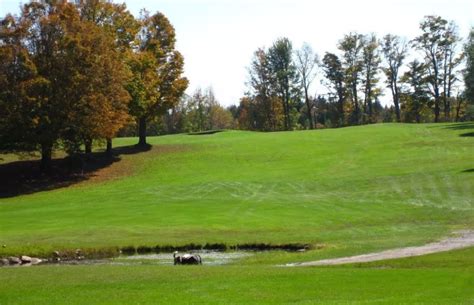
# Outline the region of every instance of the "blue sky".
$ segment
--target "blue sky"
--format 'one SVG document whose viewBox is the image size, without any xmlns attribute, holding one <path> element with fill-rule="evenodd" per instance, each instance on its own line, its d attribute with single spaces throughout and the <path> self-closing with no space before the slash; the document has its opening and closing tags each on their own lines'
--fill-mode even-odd
<svg viewBox="0 0 474 305">
<path fill-rule="evenodd" d="M 269 47 L 274 40 L 280 37 L 287 37 L 293 41 L 295 48 L 299 48 L 303 42 L 308 42 L 321 56 L 327 51 L 336 51 L 335 47 L 338 41 L 348 32 L 375 33 L 381 37 L 387 33 L 393 33 L 411 39 L 418 34 L 418 25 L 423 16 L 433 14 L 440 15 L 449 20 L 453 20 L 459 25 L 461 36 L 466 37 L 470 27 L 474 26 L 474 1 L 470 0 L 392 0 L 388 1 L 366 0 L 353 1 L 347 0 L 314 1 L 308 0 L 164 0 L 158 1 L 131 0 L 125 1 L 132 12 L 137 15 L 141 8 L 146 8 L 149 12 L 161 11 L 168 17 L 176 29 L 179 49 L 185 57 L 185 72 L 190 81 L 189 94 L 197 87 L 212 86 L 219 101 L 226 105 L 238 103 L 246 88 L 247 69 L 254 51 L 259 47 Z M 4 15 L 8 12 L 18 12 L 19 0 L 0 0 L 0 15 Z M 325 93 L 325 87 L 315 85 L 312 92 Z"/>
</svg>

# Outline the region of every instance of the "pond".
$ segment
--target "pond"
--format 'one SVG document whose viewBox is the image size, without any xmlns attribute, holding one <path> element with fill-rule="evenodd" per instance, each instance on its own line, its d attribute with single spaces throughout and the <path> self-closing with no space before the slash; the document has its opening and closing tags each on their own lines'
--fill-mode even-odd
<svg viewBox="0 0 474 305">
<path fill-rule="evenodd" d="M 43 265 L 174 265 L 173 253 L 161 253 L 159 254 L 127 255 L 122 255 L 116 258 L 102 259 L 65 260 L 61 261 L 44 260 L 36 264 L 18 264 L 4 265 L 4 267 L 25 267 Z M 197 254 L 201 256 L 203 265 L 214 266 L 229 264 L 248 257 L 255 255 L 255 252 L 247 251 L 238 251 L 228 252 L 214 251 L 200 250 L 198 251 L 190 251 L 191 254 Z M 182 255 L 185 253 L 180 253 L 177 255 Z"/>
<path fill-rule="evenodd" d="M 192 254 L 197 254 L 201 256 L 203 265 L 225 265 L 253 255 L 255 254 L 251 252 L 228 252 L 206 251 L 193 251 Z M 124 256 L 114 259 L 114 263 L 131 264 L 146 264 L 169 265 L 173 265 L 173 253 L 163 253 L 161 254 L 150 254 L 144 255 Z"/>
</svg>

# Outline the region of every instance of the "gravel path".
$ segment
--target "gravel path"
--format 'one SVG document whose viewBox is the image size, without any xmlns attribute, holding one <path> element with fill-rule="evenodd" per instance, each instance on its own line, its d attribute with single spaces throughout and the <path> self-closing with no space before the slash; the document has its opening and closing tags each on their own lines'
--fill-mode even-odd
<svg viewBox="0 0 474 305">
<path fill-rule="evenodd" d="M 420 246 L 395 249 L 355 256 L 330 259 L 299 263 L 287 264 L 286 266 L 294 267 L 301 266 L 315 266 L 338 265 L 356 263 L 362 263 L 369 262 L 418 256 L 470 247 L 474 246 L 474 231 L 462 231 L 460 232 L 456 232 L 456 236 L 447 238 L 440 241 Z"/>
</svg>

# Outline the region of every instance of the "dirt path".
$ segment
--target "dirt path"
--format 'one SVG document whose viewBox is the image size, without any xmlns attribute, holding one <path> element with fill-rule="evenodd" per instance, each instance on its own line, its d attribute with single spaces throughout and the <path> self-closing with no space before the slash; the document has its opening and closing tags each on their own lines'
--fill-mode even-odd
<svg viewBox="0 0 474 305">
<path fill-rule="evenodd" d="M 303 266 L 314 266 L 337 265 L 356 263 L 360 263 L 402 258 L 425 255 L 435 253 L 465 248 L 474 246 L 474 231 L 463 231 L 459 232 L 456 232 L 457 236 L 444 239 L 440 241 L 420 246 L 395 249 L 361 255 L 331 259 L 299 263 L 287 264 L 286 266 L 294 267 Z"/>
</svg>

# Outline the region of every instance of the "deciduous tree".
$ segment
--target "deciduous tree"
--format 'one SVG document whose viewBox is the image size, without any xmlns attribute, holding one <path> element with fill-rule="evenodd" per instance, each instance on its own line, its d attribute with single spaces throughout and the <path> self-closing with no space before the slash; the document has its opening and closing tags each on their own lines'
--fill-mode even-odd
<svg viewBox="0 0 474 305">
<path fill-rule="evenodd" d="M 93 22 L 82 20 L 77 5 L 63 1 L 30 2 L 24 6 L 20 18 L 8 18 L 8 23 L 1 22 L 0 39 L 2 66 L 6 68 L 8 82 L 12 84 L 12 90 L 8 94 L 14 98 L 2 99 L 2 104 L 6 104 L 8 118 L 3 121 L 8 121 L 7 129 L 12 132 L 10 144 L 17 147 L 39 148 L 42 154 L 41 169 L 47 172 L 50 166 L 53 148 L 61 144 L 71 153 L 77 152 L 84 139 L 111 138 L 124 123 L 127 116 L 127 104 L 129 97 L 123 86 L 126 79 L 126 73 L 115 44 L 115 40 Z"/>
<path fill-rule="evenodd" d="M 456 74 L 456 67 L 461 63 L 461 58 L 457 56 L 456 49 L 459 42 L 455 24 L 444 19 L 438 16 L 427 16 L 420 24 L 420 28 L 423 33 L 414 40 L 415 46 L 424 53 L 425 60 L 428 64 L 428 81 L 430 85 L 430 90 L 434 100 L 434 108 L 435 122 L 440 122 L 441 104 L 442 101 L 446 120 L 450 119 L 450 98 L 452 93 L 453 85 L 457 80 Z"/>
<path fill-rule="evenodd" d="M 274 75 L 274 84 L 275 90 L 282 103 L 284 114 L 285 129 L 290 130 L 292 126 L 291 114 L 292 110 L 292 97 L 294 97 L 296 89 L 298 89 L 298 75 L 293 60 L 293 48 L 292 44 L 288 38 L 281 38 L 276 41 L 268 51 L 268 55 L 271 73 Z"/>
<path fill-rule="evenodd" d="M 278 105 L 281 100 L 277 97 L 277 93 L 275 88 L 276 76 L 271 68 L 268 53 L 263 49 L 259 49 L 255 52 L 250 66 L 248 70 L 249 74 L 249 79 L 248 84 L 249 90 L 248 95 L 252 102 L 255 109 L 258 108 L 259 114 L 256 113 L 259 128 L 268 131 L 275 131 L 280 129 L 284 120 L 284 116 L 281 112 L 282 106 Z"/>
<path fill-rule="evenodd" d="M 99 27 L 106 33 L 112 37 L 115 45 L 115 51 L 120 54 L 122 62 L 121 66 L 128 64 L 128 60 L 131 56 L 140 24 L 128 10 L 125 4 L 118 4 L 105 0 L 80 0 L 75 2 L 80 12 L 81 20 L 93 23 Z M 92 139 L 85 139 L 85 147 L 86 153 L 91 151 Z M 112 154 L 112 138 L 106 138 L 107 144 L 107 153 Z M 117 106 L 121 103 L 115 103 Z"/>
<path fill-rule="evenodd" d="M 350 33 L 341 40 L 338 45 L 338 49 L 343 52 L 342 61 L 344 67 L 346 87 L 348 95 L 352 102 L 353 106 L 353 110 L 350 120 L 352 124 L 359 124 L 361 121 L 361 116 L 360 105 L 358 96 L 359 90 L 359 85 L 361 81 L 363 66 L 362 56 L 363 46 L 363 36 L 357 33 Z"/>
<path fill-rule="evenodd" d="M 466 71 L 464 76 L 465 86 L 465 94 L 467 99 L 471 105 L 474 105 L 474 29 L 471 29 L 471 31 L 467 42 L 465 46 L 465 52 L 467 61 L 466 66 Z"/>
<path fill-rule="evenodd" d="M 302 89 L 304 93 L 307 115 L 309 121 L 309 125 L 310 129 L 314 129 L 314 117 L 312 111 L 314 106 L 310 97 L 309 94 L 310 87 L 316 76 L 316 68 L 319 61 L 317 54 L 315 54 L 310 45 L 305 43 L 300 50 L 297 50 L 296 55 L 296 68 L 299 74 L 299 78 Z"/>
<path fill-rule="evenodd" d="M 420 123 L 423 110 L 428 107 L 430 102 L 427 78 L 429 77 L 427 73 L 427 65 L 416 60 L 414 60 L 408 64 L 408 71 L 402 76 L 401 80 L 407 87 L 401 94 L 400 98 L 403 100 L 404 117 L 406 122 L 413 122 Z"/>
<path fill-rule="evenodd" d="M 139 145 L 146 145 L 146 129 L 147 121 L 151 120 L 164 113 L 178 103 L 188 85 L 188 80 L 182 76 L 184 65 L 184 61 L 183 57 L 175 48 L 175 30 L 164 14 L 158 12 L 150 17 L 145 11 L 142 17 L 142 27 L 139 33 L 139 44 L 131 64 L 133 73 L 133 81 L 129 87 L 132 98 L 130 110 L 132 115 L 137 119 L 139 130 Z"/>
<path fill-rule="evenodd" d="M 380 53 L 379 48 L 379 43 L 375 35 L 374 34 L 367 36 L 363 37 L 362 61 L 362 65 L 364 77 L 362 86 L 364 90 L 364 112 L 367 113 L 368 118 L 368 122 L 376 122 L 373 111 L 373 104 L 381 93 L 381 89 L 378 86 L 379 79 L 378 77 L 381 61 Z"/>
<path fill-rule="evenodd" d="M 338 56 L 332 53 L 326 53 L 323 59 L 323 69 L 325 76 L 329 83 L 329 88 L 332 90 L 333 94 L 336 98 L 338 107 L 338 126 L 343 126 L 345 121 L 344 110 L 344 103 L 346 96 L 346 90 L 344 81 L 345 79 L 345 74 L 343 69 L 342 64 Z"/>
<path fill-rule="evenodd" d="M 383 52 L 386 64 L 383 68 L 383 71 L 386 77 L 387 87 L 390 89 L 395 110 L 397 122 L 401 122 L 400 103 L 400 95 L 399 74 L 402 67 L 408 51 L 407 44 L 399 37 L 394 35 L 388 34 L 383 38 L 382 47 Z"/>
</svg>

